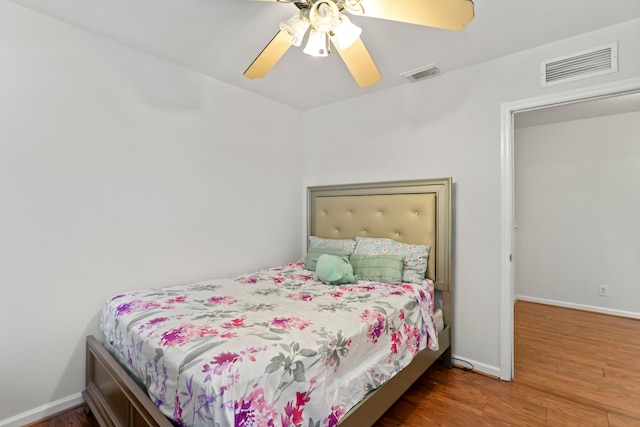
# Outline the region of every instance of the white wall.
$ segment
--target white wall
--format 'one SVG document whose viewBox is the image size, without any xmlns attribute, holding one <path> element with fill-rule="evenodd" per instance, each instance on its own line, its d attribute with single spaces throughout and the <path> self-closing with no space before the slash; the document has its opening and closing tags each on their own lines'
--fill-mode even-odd
<svg viewBox="0 0 640 427">
<path fill-rule="evenodd" d="M 0 2 L 0 273 L 0 349 L 0 425 L 19 425 L 80 400 L 78 395 L 84 386 L 84 336 L 99 333 L 97 316 L 105 299 L 119 292 L 231 274 L 289 261 L 301 256 L 302 220 L 301 113 L 292 109 L 146 55 L 7 2 Z"/>
<path fill-rule="evenodd" d="M 491 374 L 499 375 L 500 351 L 500 177 L 501 170 L 500 157 L 500 107 L 502 103 L 640 76 L 640 20 L 635 20 L 456 71 L 444 73 L 434 78 L 316 109 L 304 113 L 304 184 L 309 185 L 444 177 L 451 176 L 454 180 L 455 215 L 454 224 L 454 296 L 455 300 L 453 353 L 474 363 L 477 368 Z M 540 61 L 603 45 L 614 41 L 619 41 L 619 72 L 545 89 L 539 87 Z"/>
<path fill-rule="evenodd" d="M 519 298 L 585 308 L 593 307 L 600 311 L 640 316 L 640 217 L 640 111 L 517 129 L 515 133 L 515 200 L 516 247 L 515 290 Z M 608 285 L 609 297 L 598 297 L 597 285 Z"/>
</svg>

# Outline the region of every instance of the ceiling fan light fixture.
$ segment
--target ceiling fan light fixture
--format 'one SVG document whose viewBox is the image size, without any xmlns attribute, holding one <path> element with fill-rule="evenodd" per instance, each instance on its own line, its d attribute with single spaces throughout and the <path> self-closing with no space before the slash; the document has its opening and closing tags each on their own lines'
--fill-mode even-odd
<svg viewBox="0 0 640 427">
<path fill-rule="evenodd" d="M 294 46 L 301 46 L 302 42 L 310 23 L 306 15 L 301 11 L 295 15 L 285 22 L 280 24 L 280 29 L 286 31 L 291 37 L 290 43 Z"/>
<path fill-rule="evenodd" d="M 330 52 L 329 40 L 327 34 L 323 32 L 315 30 L 313 27 L 310 32 L 308 40 L 305 48 L 303 52 L 309 55 L 319 57 L 326 57 Z"/>
<path fill-rule="evenodd" d="M 360 37 L 362 30 L 351 23 L 343 12 L 372 18 L 452 30 L 462 30 L 473 19 L 475 14 L 473 0 L 253 0 L 293 4 L 300 12 L 280 25 L 280 30 L 264 48 L 244 73 L 245 77 L 253 79 L 264 77 L 283 56 L 292 45 L 301 46 L 307 31 L 311 28 L 304 51 L 308 55 L 326 57 L 331 53 L 332 44 L 356 82 L 361 87 L 371 87 L 381 79 L 380 72 Z M 439 73 L 438 68 L 417 71 L 406 77 L 415 81 Z"/>
<path fill-rule="evenodd" d="M 360 36 L 362 32 L 361 28 L 353 24 L 347 16 L 341 13 L 341 19 L 339 23 L 333 31 L 333 40 L 337 40 L 339 49 L 342 50 L 346 49 L 352 45 Z"/>
</svg>

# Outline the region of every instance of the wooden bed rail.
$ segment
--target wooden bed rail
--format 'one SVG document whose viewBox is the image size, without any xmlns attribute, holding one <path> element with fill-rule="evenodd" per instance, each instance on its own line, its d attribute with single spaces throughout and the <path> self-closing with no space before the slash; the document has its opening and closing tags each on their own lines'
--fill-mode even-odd
<svg viewBox="0 0 640 427">
<path fill-rule="evenodd" d="M 154 426 L 163 427 L 173 427 L 173 425 L 151 401 L 144 391 L 143 391 L 94 336 L 88 336 L 86 340 L 86 388 L 83 392 L 83 396 L 87 410 L 91 412 L 101 426 L 126 427 Z"/>
</svg>

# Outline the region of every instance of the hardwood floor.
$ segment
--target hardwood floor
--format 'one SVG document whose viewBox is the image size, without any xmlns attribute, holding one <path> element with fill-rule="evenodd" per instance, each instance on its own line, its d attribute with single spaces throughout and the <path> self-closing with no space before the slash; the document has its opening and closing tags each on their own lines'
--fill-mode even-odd
<svg viewBox="0 0 640 427">
<path fill-rule="evenodd" d="M 640 426 L 640 321 L 518 301 L 515 311 L 515 382 L 504 382 L 480 374 L 459 369 L 446 369 L 438 365 L 429 369 L 377 423 L 375 427 L 466 426 L 548 426 L 615 427 Z M 95 419 L 86 416 L 81 407 L 58 416 L 33 424 L 28 427 L 96 427 Z"/>
<path fill-rule="evenodd" d="M 85 413 L 83 404 L 82 406 L 75 407 L 67 411 L 27 425 L 22 427 L 100 427 L 94 417 Z"/>
<path fill-rule="evenodd" d="M 633 425 L 640 425 L 640 356 L 640 320 L 630 319 L 576 310 L 519 301 L 516 305 L 515 316 L 515 351 L 514 355 L 515 381 L 595 408 L 637 419 Z"/>
<path fill-rule="evenodd" d="M 519 301 L 515 308 L 515 381 L 504 382 L 475 373 L 433 366 L 378 422 L 375 427 L 408 426 L 576 426 L 613 427 L 640 426 L 640 320 L 629 319 Z"/>
<path fill-rule="evenodd" d="M 640 420 L 630 418 L 620 414 L 608 413 L 604 410 L 574 402 L 517 382 L 504 382 L 472 372 L 464 372 L 458 369 L 450 370 L 437 366 L 429 370 L 427 374 L 416 384 L 376 423 L 375 427 L 458 426 L 487 426 L 496 427 L 519 426 L 556 426 L 607 427 L 640 426 Z"/>
</svg>

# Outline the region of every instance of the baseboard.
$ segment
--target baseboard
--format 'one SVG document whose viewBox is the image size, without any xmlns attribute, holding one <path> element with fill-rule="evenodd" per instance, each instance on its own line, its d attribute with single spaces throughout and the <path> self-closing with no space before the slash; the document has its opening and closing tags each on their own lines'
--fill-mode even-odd
<svg viewBox="0 0 640 427">
<path fill-rule="evenodd" d="M 499 378 L 500 376 L 500 368 L 496 366 L 491 366 L 463 356 L 454 354 L 452 357 L 454 366 L 473 368 L 473 370 L 487 375 L 492 377 Z"/>
<path fill-rule="evenodd" d="M 556 306 L 604 314 L 627 318 L 640 319 L 640 313 L 606 308 L 602 307 L 592 306 L 587 305 L 547 299 L 519 295 L 515 295 L 514 301 L 518 300 L 543 304 Z"/>
<path fill-rule="evenodd" d="M 42 419 L 55 414 L 66 410 L 81 404 L 84 402 L 81 393 L 75 394 L 41 406 L 36 408 L 4 420 L 0 420 L 0 427 L 19 427 Z"/>
</svg>

